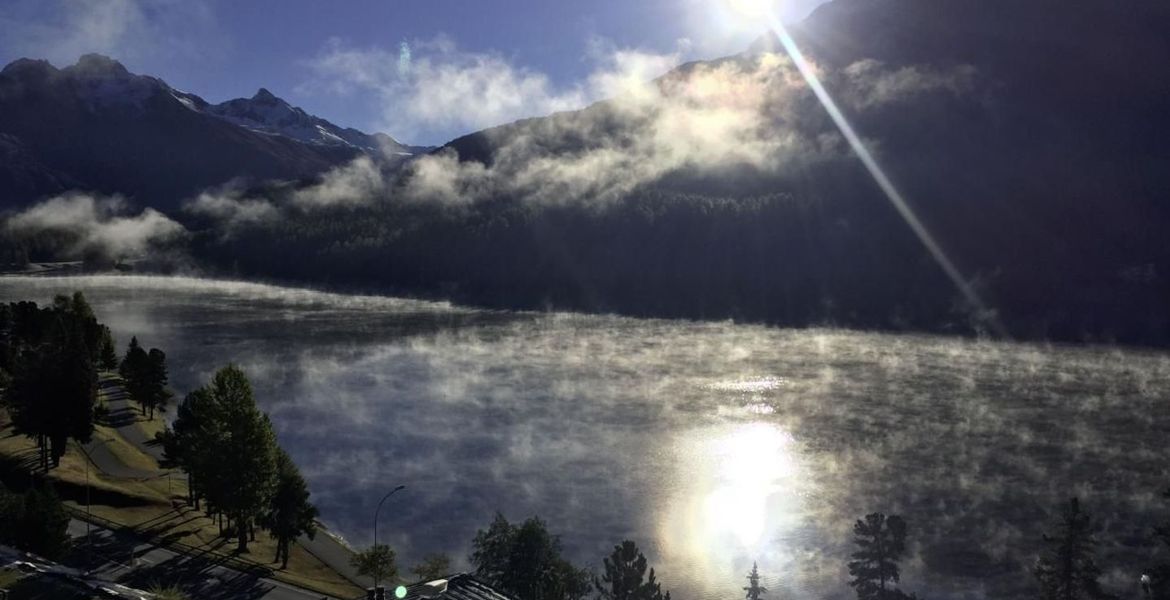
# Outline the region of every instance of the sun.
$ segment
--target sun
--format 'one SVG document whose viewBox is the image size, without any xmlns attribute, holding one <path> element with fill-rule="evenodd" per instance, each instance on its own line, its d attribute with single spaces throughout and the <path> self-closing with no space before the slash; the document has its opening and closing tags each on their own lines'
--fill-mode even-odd
<svg viewBox="0 0 1170 600">
<path fill-rule="evenodd" d="M 741 16 L 752 19 L 761 19 L 770 15 L 777 4 L 777 0 L 724 0 L 733 11 Z"/>
</svg>

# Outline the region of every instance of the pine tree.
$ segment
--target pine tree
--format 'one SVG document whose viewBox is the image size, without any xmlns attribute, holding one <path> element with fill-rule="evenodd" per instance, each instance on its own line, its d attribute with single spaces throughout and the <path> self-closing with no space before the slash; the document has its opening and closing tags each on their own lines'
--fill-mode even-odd
<svg viewBox="0 0 1170 600">
<path fill-rule="evenodd" d="M 216 373 L 208 389 L 214 401 L 214 414 L 217 433 L 216 442 L 211 449 L 214 463 L 204 476 L 209 500 L 230 519 L 237 530 L 238 552 L 247 552 L 248 535 L 254 519 L 262 515 L 271 500 L 277 480 L 275 437 L 268 419 L 256 406 L 250 383 L 242 371 L 232 364 Z"/>
<path fill-rule="evenodd" d="M 849 572 L 853 578 L 850 582 L 860 600 L 884 600 L 908 597 L 904 593 L 891 586 L 899 581 L 898 561 L 904 556 L 906 549 L 906 523 L 901 517 L 894 515 L 887 516 L 881 513 L 872 513 L 854 524 L 854 541 L 858 548 L 852 555 L 853 560 L 848 563 Z"/>
<path fill-rule="evenodd" d="M 767 592 L 766 588 L 760 585 L 760 577 L 758 571 L 758 565 L 753 562 L 753 567 L 747 578 L 749 582 L 749 586 L 742 588 L 746 593 L 746 600 L 760 600 L 763 595 Z"/>
<path fill-rule="evenodd" d="M 277 552 L 274 561 L 280 561 L 282 569 L 287 567 L 291 543 L 303 535 L 313 540 L 316 532 L 315 520 L 318 515 L 317 509 L 309 501 L 310 494 L 306 483 L 296 466 L 285 451 L 277 449 L 277 484 L 268 510 L 261 523 L 277 542 Z"/>
<path fill-rule="evenodd" d="M 58 382 L 55 365 L 45 357 L 35 352 L 26 351 L 19 357 L 11 384 L 5 391 L 5 401 L 11 417 L 15 433 L 35 439 L 38 447 L 38 462 L 41 470 L 46 471 L 50 468 L 48 437 L 51 427 L 54 409 L 51 399 L 55 397 L 55 388 Z"/>
<path fill-rule="evenodd" d="M 475 566 L 477 577 L 505 592 L 516 596 L 522 600 L 577 600 L 589 593 L 589 578 L 586 572 L 575 567 L 563 558 L 559 537 L 549 534 L 544 522 L 537 517 L 530 518 L 518 526 L 514 526 L 498 513 L 488 529 L 478 531 L 472 544 L 473 550 L 469 561 Z"/>
<path fill-rule="evenodd" d="M 94 412 L 97 396 L 97 374 L 83 338 L 76 332 L 71 332 L 60 347 L 57 362 L 58 375 L 55 379 L 54 391 L 55 409 L 52 413 L 48 435 L 52 448 L 53 466 L 58 466 L 65 452 L 67 440 L 71 438 L 83 443 L 88 442 L 95 428 Z"/>
<path fill-rule="evenodd" d="M 219 434 L 215 412 L 214 399 L 207 388 L 198 388 L 187 395 L 178 406 L 175 422 L 158 435 L 158 439 L 162 444 L 164 456 L 162 466 L 169 468 L 181 468 L 188 474 L 188 502 L 198 508 L 200 497 L 206 493 L 207 485 L 204 480 L 216 469 L 213 449 L 218 444 Z"/>
<path fill-rule="evenodd" d="M 498 588 L 503 588 L 507 572 L 508 562 L 515 536 L 515 529 L 502 514 L 497 512 L 487 530 L 479 530 L 472 542 L 472 553 L 469 558 L 470 562 L 475 568 L 475 575 L 488 584 Z"/>
<path fill-rule="evenodd" d="M 1045 548 L 1032 571 L 1040 586 L 1040 597 L 1044 600 L 1075 600 L 1112 598 L 1100 588 L 1098 580 L 1101 574 L 1094 557 L 1096 542 L 1093 535 L 1093 527 L 1090 515 L 1083 511 L 1077 498 L 1073 497 L 1064 508 L 1056 535 L 1043 535 Z"/>
<path fill-rule="evenodd" d="M 670 600 L 670 592 L 662 592 L 660 583 L 656 581 L 654 569 L 650 568 L 647 576 L 647 560 L 632 540 L 626 540 L 614 547 L 612 554 L 603 560 L 604 570 L 602 577 L 594 579 L 594 584 L 601 600 Z"/>
<path fill-rule="evenodd" d="M 109 329 L 103 326 L 103 331 L 99 348 L 99 365 L 102 370 L 111 371 L 118 368 L 119 362 L 114 341 Z"/>
<path fill-rule="evenodd" d="M 167 387 L 168 377 L 165 353 L 156 348 L 151 348 L 148 354 L 144 370 L 145 381 L 141 384 L 145 405 L 149 410 L 149 418 L 153 420 L 155 410 L 164 411 L 173 395 Z"/>
<path fill-rule="evenodd" d="M 119 372 L 125 383 L 127 391 L 132 399 L 139 404 L 141 412 L 145 416 L 149 395 L 148 383 L 149 379 L 150 359 L 146 351 L 140 346 L 136 337 L 132 337 L 126 353 L 119 367 Z"/>
<path fill-rule="evenodd" d="M 32 487 L 25 492 L 23 500 L 23 510 L 17 527 L 16 542 L 18 547 L 50 559 L 59 559 L 67 553 L 70 543 L 70 537 L 67 531 L 70 519 L 58 497 L 51 486 L 45 484 L 44 488 Z"/>
<path fill-rule="evenodd" d="M 46 471 L 52 466 L 58 466 L 69 438 L 88 443 L 94 428 L 94 408 L 96 400 L 96 374 L 83 341 L 77 333 L 64 330 L 65 324 L 58 319 L 49 340 L 39 349 L 25 351 L 20 358 L 17 371 L 5 395 L 5 401 L 8 406 L 16 432 L 37 439 L 41 468 Z"/>
</svg>

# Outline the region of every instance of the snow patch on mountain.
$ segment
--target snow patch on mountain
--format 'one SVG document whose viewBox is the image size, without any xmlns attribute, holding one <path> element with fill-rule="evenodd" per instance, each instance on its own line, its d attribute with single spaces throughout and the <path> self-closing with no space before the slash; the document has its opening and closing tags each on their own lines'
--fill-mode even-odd
<svg viewBox="0 0 1170 600">
<path fill-rule="evenodd" d="M 412 149 L 405 146 L 385 134 L 367 134 L 352 128 L 342 128 L 324 119 L 309 114 L 299 107 L 295 107 L 261 87 L 251 98 L 238 98 L 207 107 L 206 112 L 240 126 L 263 133 L 281 135 L 309 144 L 352 146 L 369 154 L 390 155 L 413 154 Z"/>
</svg>

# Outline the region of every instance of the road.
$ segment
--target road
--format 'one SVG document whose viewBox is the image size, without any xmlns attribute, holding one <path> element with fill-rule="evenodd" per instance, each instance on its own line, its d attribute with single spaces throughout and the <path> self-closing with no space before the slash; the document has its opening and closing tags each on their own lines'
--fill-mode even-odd
<svg viewBox="0 0 1170 600">
<path fill-rule="evenodd" d="M 185 555 L 145 542 L 130 533 L 113 531 L 75 519 L 70 521 L 69 532 L 75 539 L 75 550 L 61 564 L 84 571 L 89 579 L 119 583 L 133 588 L 148 589 L 158 581 L 174 582 L 191 597 L 209 600 L 320 600 L 326 596 L 225 566 L 222 558 L 208 555 Z"/>
</svg>

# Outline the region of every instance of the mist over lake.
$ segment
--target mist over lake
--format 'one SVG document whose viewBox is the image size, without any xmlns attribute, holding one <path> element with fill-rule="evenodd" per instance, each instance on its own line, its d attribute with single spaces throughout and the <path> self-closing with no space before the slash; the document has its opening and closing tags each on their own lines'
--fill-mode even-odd
<svg viewBox="0 0 1170 600">
<path fill-rule="evenodd" d="M 1165 516 L 1166 433 L 1170 420 L 1170 358 L 1165 353 L 1102 347 L 1070 347 L 822 329 L 790 330 L 732 323 L 649 320 L 572 314 L 491 312 L 432 302 L 334 294 L 246 283 L 140 276 L 89 276 L 64 278 L 0 277 L 0 299 L 48 302 L 54 294 L 82 290 L 123 351 L 131 335 L 167 353 L 172 385 L 180 398 L 230 361 L 245 369 L 281 440 L 308 480 L 323 521 L 355 545 L 370 543 L 375 503 L 398 483 L 409 487 L 386 504 L 379 522 L 379 540 L 389 539 L 405 568 L 429 552 L 447 552 L 466 570 L 470 540 L 499 510 L 512 521 L 540 514 L 577 564 L 596 569 L 615 543 L 635 539 L 677 600 L 738 597 L 753 560 L 758 562 L 771 598 L 846 598 L 852 522 L 870 511 L 902 514 L 909 521 L 912 552 L 903 569 L 905 588 L 931 598 L 1017 598 L 1031 594 L 1029 567 L 1060 502 L 1076 494 L 1103 527 L 1101 560 L 1108 586 L 1126 589 L 1153 554 L 1147 530 Z"/>
</svg>

